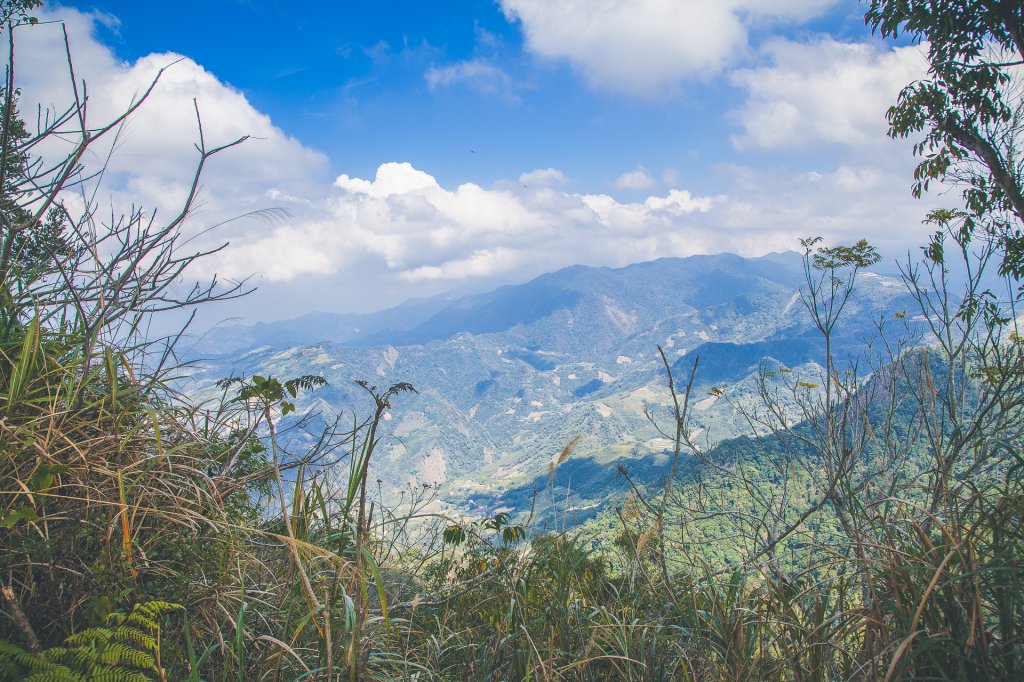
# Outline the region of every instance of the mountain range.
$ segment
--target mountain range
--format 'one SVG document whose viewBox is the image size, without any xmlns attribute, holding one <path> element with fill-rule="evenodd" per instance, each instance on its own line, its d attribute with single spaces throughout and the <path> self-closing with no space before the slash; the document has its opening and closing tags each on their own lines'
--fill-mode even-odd
<svg viewBox="0 0 1024 682">
<path fill-rule="evenodd" d="M 748 259 L 730 254 L 661 259 L 620 268 L 574 266 L 484 294 L 412 300 L 397 307 L 366 315 L 315 314 L 290 321 L 216 329 L 194 347 L 196 361 L 190 390 L 201 396 L 213 395 L 213 381 L 228 376 L 259 374 L 283 378 L 320 373 L 329 383 L 299 400 L 299 411 L 321 424 L 341 413 L 361 415 L 373 408 L 355 379 L 384 387 L 409 381 L 419 392 L 397 397 L 385 423 L 385 436 L 371 473 L 392 494 L 409 485 L 433 485 L 444 504 L 470 512 L 519 511 L 531 504 L 534 488 L 543 488 L 552 459 L 579 436 L 573 456 L 559 469 L 568 480 L 570 505 L 579 510 L 598 510 L 610 497 L 620 465 L 652 482 L 664 474 L 671 444 L 647 417 L 669 420 L 669 396 L 660 346 L 679 383 L 688 379 L 694 358 L 700 357 L 691 398 L 694 426 L 712 443 L 741 434 L 748 428 L 738 408 L 756 401 L 758 372 L 783 366 L 797 376 L 820 377 L 825 350 L 822 337 L 814 328 L 800 292 L 806 278 L 801 255 L 789 252 Z M 861 275 L 831 345 L 840 362 L 858 357 L 878 334 L 879 318 L 912 307 L 904 286 L 896 279 L 865 271 Z M 311 435 L 293 431 L 292 446 L 299 449 Z"/>
</svg>

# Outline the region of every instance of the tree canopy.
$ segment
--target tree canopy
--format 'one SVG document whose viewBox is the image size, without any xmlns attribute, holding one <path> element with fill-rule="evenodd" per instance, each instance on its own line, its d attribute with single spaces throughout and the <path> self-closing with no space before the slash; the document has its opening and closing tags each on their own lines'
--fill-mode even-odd
<svg viewBox="0 0 1024 682">
<path fill-rule="evenodd" d="M 1024 111 L 1020 79 L 1013 71 L 1024 63 L 1024 6 L 1017 0 L 872 0 L 864 18 L 868 26 L 885 37 L 905 36 L 927 47 L 929 78 L 908 84 L 888 113 L 891 137 L 902 138 L 923 134 L 914 151 L 922 159 L 915 173 L 914 193 L 919 196 L 933 180 L 960 185 L 971 220 L 964 225 L 969 234 L 978 231 L 999 241 L 1003 252 L 1001 272 L 1019 279 L 1024 275 L 1024 168 L 1021 158 L 1021 139 Z"/>
</svg>

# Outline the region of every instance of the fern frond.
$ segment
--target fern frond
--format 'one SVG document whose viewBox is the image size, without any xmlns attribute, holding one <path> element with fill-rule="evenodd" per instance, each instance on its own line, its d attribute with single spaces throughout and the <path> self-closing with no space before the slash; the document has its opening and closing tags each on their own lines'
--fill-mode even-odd
<svg viewBox="0 0 1024 682">
<path fill-rule="evenodd" d="M 135 605 L 129 614 L 113 613 L 108 617 L 108 626 L 89 628 L 67 638 L 63 646 L 49 649 L 39 654 L 30 653 L 10 642 L 0 640 L 0 682 L 13 682 L 23 680 L 39 682 L 151 682 L 151 678 L 141 671 L 160 672 L 157 664 L 159 619 L 162 614 L 184 608 L 179 605 L 167 602 L 154 601 Z"/>
<path fill-rule="evenodd" d="M 0 681 L 16 679 L 16 675 L 20 675 L 24 669 L 11 659 L 0 658 Z"/>
<path fill-rule="evenodd" d="M 133 607 L 132 612 L 141 614 L 155 620 L 165 613 L 183 609 L 181 605 L 169 602 L 155 600 L 153 601 L 137 604 Z"/>
<path fill-rule="evenodd" d="M 85 678 L 80 676 L 65 668 L 57 668 L 41 672 L 36 672 L 21 679 L 25 682 L 85 682 Z"/>
<path fill-rule="evenodd" d="M 52 679 L 58 682 L 78 679 L 67 675 L 72 675 L 71 670 L 57 663 L 26 651 L 11 642 L 0 640 L 0 682 L 14 682 L 29 678 L 36 675 L 46 675 L 50 677 L 43 679 Z"/>
<path fill-rule="evenodd" d="M 134 611 L 125 618 L 124 622 L 118 625 L 128 624 L 135 626 L 139 629 L 155 634 L 160 628 L 159 623 L 146 615 Z"/>
<path fill-rule="evenodd" d="M 31 667 L 37 657 L 26 651 L 20 647 L 10 642 L 0 640 L 0 661 L 12 661 L 25 667 Z"/>
<path fill-rule="evenodd" d="M 95 627 L 83 630 L 68 637 L 65 641 L 65 645 L 86 645 L 96 643 L 105 644 L 113 637 L 113 631 L 108 628 Z"/>
<path fill-rule="evenodd" d="M 23 680 L 30 680 L 54 682 L 78 682 L 82 679 L 74 674 L 72 670 L 54 661 L 49 660 L 40 655 L 32 654 L 9 642 L 0 640 L 0 682 L 13 682 Z"/>
<path fill-rule="evenodd" d="M 83 667 L 82 663 L 77 660 L 72 651 L 65 647 L 55 647 L 40 653 L 39 658 L 47 662 L 64 666 L 74 669 Z M 93 659 L 95 659 L 95 653 L 93 653 Z"/>
<path fill-rule="evenodd" d="M 99 655 L 96 649 L 91 646 L 79 646 L 74 648 L 65 650 L 66 652 L 65 656 L 61 659 L 61 663 L 73 669 L 88 670 L 95 666 L 99 661 Z"/>
<path fill-rule="evenodd" d="M 157 642 L 156 638 L 136 628 L 126 626 L 122 626 L 114 630 L 112 634 L 114 639 L 118 641 L 134 644 L 139 649 L 150 652 L 156 651 L 157 647 Z"/>
<path fill-rule="evenodd" d="M 155 657 L 149 653 L 132 648 L 117 642 L 112 642 L 105 646 L 100 654 L 100 661 L 105 664 L 113 666 L 129 665 L 135 668 L 157 671 Z"/>
<path fill-rule="evenodd" d="M 38 657 L 46 661 L 53 663 L 60 663 L 61 661 L 69 652 L 66 647 L 55 647 L 46 650 L 38 654 Z"/>
<path fill-rule="evenodd" d="M 140 672 L 122 668 L 106 667 L 99 670 L 93 671 L 88 678 L 89 682 L 153 682 L 150 677 Z"/>
</svg>

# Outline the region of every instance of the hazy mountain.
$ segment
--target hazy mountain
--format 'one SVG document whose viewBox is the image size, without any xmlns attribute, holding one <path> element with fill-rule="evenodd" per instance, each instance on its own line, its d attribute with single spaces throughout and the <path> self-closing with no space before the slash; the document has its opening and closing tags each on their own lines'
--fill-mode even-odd
<svg viewBox="0 0 1024 682">
<path fill-rule="evenodd" d="M 502 287 L 492 292 L 455 301 L 421 323 L 401 333 L 389 328 L 348 342 L 361 345 L 412 345 L 450 338 L 460 333 L 485 334 L 512 332 L 525 342 L 554 350 L 561 347 L 594 351 L 671 314 L 687 313 L 749 297 L 745 309 L 755 312 L 758 296 L 783 289 L 789 291 L 799 283 L 801 276 L 799 256 L 790 253 L 749 260 L 732 255 L 698 256 L 685 259 L 667 258 L 617 269 L 574 266 L 547 274 L 521 285 Z M 591 333 L 573 334 L 588 323 L 595 325 Z"/>
<path fill-rule="evenodd" d="M 574 436 L 583 436 L 570 469 L 588 481 L 587 490 L 603 490 L 600 480 L 613 480 L 616 464 L 626 461 L 653 476 L 664 467 L 666 442 L 644 416 L 645 405 L 664 417 L 668 398 L 659 345 L 681 381 L 688 377 L 693 357 L 700 356 L 693 422 L 715 438 L 728 437 L 745 428 L 735 408 L 754 399 L 754 376 L 763 365 L 783 366 L 814 375 L 823 360 L 824 348 L 799 297 L 803 274 L 800 256 L 787 252 L 749 260 L 732 255 L 667 258 L 617 269 L 575 266 L 481 295 L 420 300 L 370 315 L 315 315 L 284 323 L 218 330 L 205 346 L 221 343 L 221 354 L 200 364 L 193 378 L 200 393 L 216 379 L 233 374 L 269 374 L 283 378 L 312 373 L 325 375 L 329 385 L 306 396 L 299 407 L 329 417 L 343 411 L 367 412 L 369 405 L 354 379 L 364 379 L 383 387 L 403 380 L 412 383 L 420 393 L 400 396 L 387 423 L 388 439 L 375 464 L 375 476 L 394 490 L 411 481 L 439 485 L 445 498 L 467 507 L 518 507 L 532 480 L 542 480 L 549 460 Z M 839 354 L 851 356 L 863 349 L 881 312 L 908 308 L 905 291 L 896 280 L 869 273 L 861 277 L 835 344 Z M 726 390 L 725 399 L 708 394 L 709 385 Z M 600 500 L 580 499 L 579 506 L 599 505 Z"/>
<path fill-rule="evenodd" d="M 241 352 L 265 345 L 279 347 L 324 342 L 339 343 L 371 335 L 386 329 L 400 332 L 420 324 L 448 306 L 456 299 L 450 295 L 444 294 L 427 299 L 412 299 L 392 308 L 365 314 L 311 313 L 294 319 L 249 325 L 228 325 L 216 327 L 195 341 L 190 353 L 196 357 L 218 356 Z"/>
</svg>

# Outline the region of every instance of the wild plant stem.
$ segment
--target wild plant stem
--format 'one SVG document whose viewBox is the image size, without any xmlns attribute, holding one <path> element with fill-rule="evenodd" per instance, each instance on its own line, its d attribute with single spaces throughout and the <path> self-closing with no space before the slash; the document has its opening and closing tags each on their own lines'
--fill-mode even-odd
<svg viewBox="0 0 1024 682">
<path fill-rule="evenodd" d="M 299 578 L 313 611 L 320 613 L 323 621 L 323 636 L 325 648 L 326 666 L 326 676 L 329 681 L 331 676 L 332 658 L 332 645 L 330 631 L 329 605 L 323 605 L 317 597 L 301 559 L 290 515 L 288 509 L 281 468 L 276 431 L 271 412 L 271 405 L 269 401 L 265 401 L 263 406 L 264 416 L 268 425 L 273 464 L 273 471 L 282 513 L 282 519 L 289 542 L 289 547 Z"/>
</svg>

